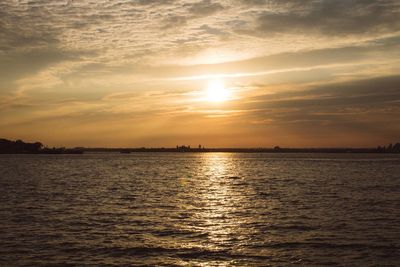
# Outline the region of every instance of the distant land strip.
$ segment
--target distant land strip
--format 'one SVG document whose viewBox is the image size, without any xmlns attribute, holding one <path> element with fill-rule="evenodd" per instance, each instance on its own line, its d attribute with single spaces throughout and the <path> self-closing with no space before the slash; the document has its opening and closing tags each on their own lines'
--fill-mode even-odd
<svg viewBox="0 0 400 267">
<path fill-rule="evenodd" d="M 195 148 L 188 146 L 177 146 L 174 148 L 148 148 L 144 147 L 138 148 L 90 148 L 82 147 L 70 148 L 60 147 L 58 148 L 54 147 L 50 148 L 39 142 L 29 143 L 19 140 L 13 141 L 5 139 L 0 139 L 0 154 L 82 154 L 86 152 L 93 153 L 97 152 L 110 153 L 121 153 L 126 154 L 144 152 L 165 152 L 172 153 L 179 152 L 202 153 L 214 153 L 218 152 L 233 153 L 400 153 L 400 143 L 392 144 L 385 146 L 379 146 L 375 148 L 284 148 L 277 146 L 273 148 L 205 148 L 200 145 Z"/>
</svg>

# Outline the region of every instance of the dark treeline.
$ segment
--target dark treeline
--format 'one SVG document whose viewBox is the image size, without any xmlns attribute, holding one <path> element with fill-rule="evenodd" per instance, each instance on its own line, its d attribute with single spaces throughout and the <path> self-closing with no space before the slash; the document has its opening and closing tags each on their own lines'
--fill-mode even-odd
<svg viewBox="0 0 400 267">
<path fill-rule="evenodd" d="M 59 148 L 54 148 L 56 147 L 51 148 L 45 147 L 42 143 L 38 142 L 32 143 L 28 143 L 21 140 L 12 141 L 5 139 L 0 139 L 0 154 L 79 154 L 83 153 L 83 150 L 77 149 L 68 149 L 63 147 Z"/>
<path fill-rule="evenodd" d="M 3 153 L 39 153 L 43 148 L 43 144 L 39 142 L 31 143 L 26 143 L 20 140 L 15 141 L 11 141 L 6 139 L 0 139 L 0 152 Z"/>
<path fill-rule="evenodd" d="M 27 143 L 20 140 L 12 141 L 5 139 L 0 139 L 0 154 L 81 154 L 85 152 L 113 152 L 122 153 L 145 152 L 225 152 L 248 153 L 400 153 L 400 143 L 392 144 L 385 146 L 379 146 L 376 148 L 282 148 L 278 146 L 271 148 L 206 148 L 200 145 L 196 148 L 192 148 L 189 146 L 177 146 L 174 148 L 144 148 L 146 147 L 138 148 L 83 148 L 85 147 L 69 149 L 64 147 L 58 148 L 48 148 L 39 142 L 31 143 Z"/>
<path fill-rule="evenodd" d="M 377 152 L 384 153 L 400 153 L 400 143 L 395 143 L 397 144 L 392 145 L 394 144 L 390 144 L 387 146 L 382 146 L 384 147 L 378 146 L 379 147 L 375 150 L 377 150 Z"/>
<path fill-rule="evenodd" d="M 199 145 L 198 147 L 194 148 L 184 145 L 180 146 L 176 146 L 176 148 L 126 148 L 121 149 L 115 148 L 99 148 L 85 149 L 85 151 L 100 152 L 119 152 L 123 153 L 144 152 L 213 152 L 252 153 L 400 153 L 400 143 L 396 143 L 395 145 L 391 144 L 387 146 L 380 147 L 374 148 L 282 148 L 278 146 L 271 148 L 206 148 Z"/>
</svg>

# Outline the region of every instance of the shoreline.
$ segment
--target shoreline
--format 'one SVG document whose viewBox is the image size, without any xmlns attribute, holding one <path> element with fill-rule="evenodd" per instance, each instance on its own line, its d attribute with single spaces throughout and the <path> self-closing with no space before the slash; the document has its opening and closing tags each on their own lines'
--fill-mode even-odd
<svg viewBox="0 0 400 267">
<path fill-rule="evenodd" d="M 183 150 L 185 151 L 174 149 L 151 149 L 153 148 L 145 149 L 114 149 L 112 148 L 108 149 L 96 148 L 90 149 L 83 149 L 79 151 L 36 152 L 0 152 L 0 155 L 16 155 L 20 154 L 27 155 L 60 155 L 73 154 L 77 155 L 97 153 L 113 153 L 120 154 L 143 153 L 240 153 L 257 154 L 255 153 L 264 154 L 299 154 L 303 153 L 316 154 L 400 154 L 399 152 L 390 152 L 378 151 L 375 149 L 283 149 L 279 150 L 269 149 L 233 149 L 229 148 L 223 149 L 197 149 Z"/>
</svg>

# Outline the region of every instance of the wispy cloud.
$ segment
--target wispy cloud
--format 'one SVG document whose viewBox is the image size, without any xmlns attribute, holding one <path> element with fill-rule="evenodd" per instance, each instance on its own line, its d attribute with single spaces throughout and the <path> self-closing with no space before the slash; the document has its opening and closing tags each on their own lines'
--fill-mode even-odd
<svg viewBox="0 0 400 267">
<path fill-rule="evenodd" d="M 397 113 L 400 97 L 396 91 L 398 84 L 400 46 L 400 4 L 394 0 L 362 0 L 346 1 L 304 0 L 300 1 L 256 0 L 119 0 L 113 1 L 35 0 L 5 0 L 0 2 L 0 134 L 9 137 L 49 138 L 54 142 L 67 142 L 68 136 L 54 130 L 59 139 L 53 139 L 42 132 L 51 129 L 53 121 L 62 120 L 73 129 L 85 128 L 85 134 L 93 133 L 98 124 L 99 140 L 106 139 L 111 130 L 105 125 L 112 125 L 126 134 L 119 134 L 122 143 L 132 138 L 139 142 L 151 142 L 148 136 L 162 143 L 162 136 L 174 143 L 177 138 L 221 140 L 215 137 L 227 136 L 226 142 L 236 142 L 242 136 L 251 136 L 254 143 L 270 144 L 262 138 L 266 135 L 284 136 L 297 140 L 311 136 L 328 144 L 329 136 L 340 135 L 341 130 L 362 135 L 360 145 L 397 137 L 399 132 Z M 228 103 L 218 106 L 199 101 L 208 80 L 217 78 L 224 79 L 237 96 Z M 79 142 L 78 131 L 73 130 L 71 144 Z M 358 140 L 342 136 L 339 140 L 343 143 Z M 285 140 L 276 138 L 276 142 Z"/>
</svg>

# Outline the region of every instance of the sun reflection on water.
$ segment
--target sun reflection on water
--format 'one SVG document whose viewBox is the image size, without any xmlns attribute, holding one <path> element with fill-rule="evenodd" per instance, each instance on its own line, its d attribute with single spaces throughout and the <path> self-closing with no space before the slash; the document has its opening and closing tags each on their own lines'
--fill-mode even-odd
<svg viewBox="0 0 400 267">
<path fill-rule="evenodd" d="M 179 206 L 181 217 L 175 222 L 173 227 L 181 232 L 190 233 L 191 238 L 189 243 L 185 238 L 181 239 L 175 237 L 173 241 L 176 247 L 200 251 L 206 255 L 221 255 L 221 259 L 215 265 L 222 266 L 229 261 L 224 260 L 229 255 L 240 255 L 244 250 L 252 254 L 252 248 L 247 248 L 251 243 L 250 236 L 259 236 L 258 232 L 248 224 L 254 220 L 252 212 L 249 208 L 251 201 L 250 197 L 254 196 L 254 190 L 249 184 L 248 177 L 243 175 L 241 160 L 237 155 L 228 153 L 206 153 L 192 156 L 190 168 L 183 162 L 177 184 L 179 188 L 177 198 L 180 202 Z M 202 259 L 197 262 L 190 261 L 197 266 L 202 266 Z"/>
<path fill-rule="evenodd" d="M 232 239 L 238 238 L 236 233 L 240 227 L 241 221 L 236 219 L 234 215 L 238 210 L 243 196 L 234 191 L 231 183 L 236 179 L 241 179 L 237 176 L 237 167 L 233 158 L 224 154 L 210 154 L 203 157 L 203 184 L 200 185 L 199 196 L 204 205 L 203 209 L 198 210 L 196 217 L 203 222 L 204 230 L 208 233 L 210 244 L 213 249 L 218 249 L 225 248 L 228 244 L 232 245 Z"/>
</svg>

